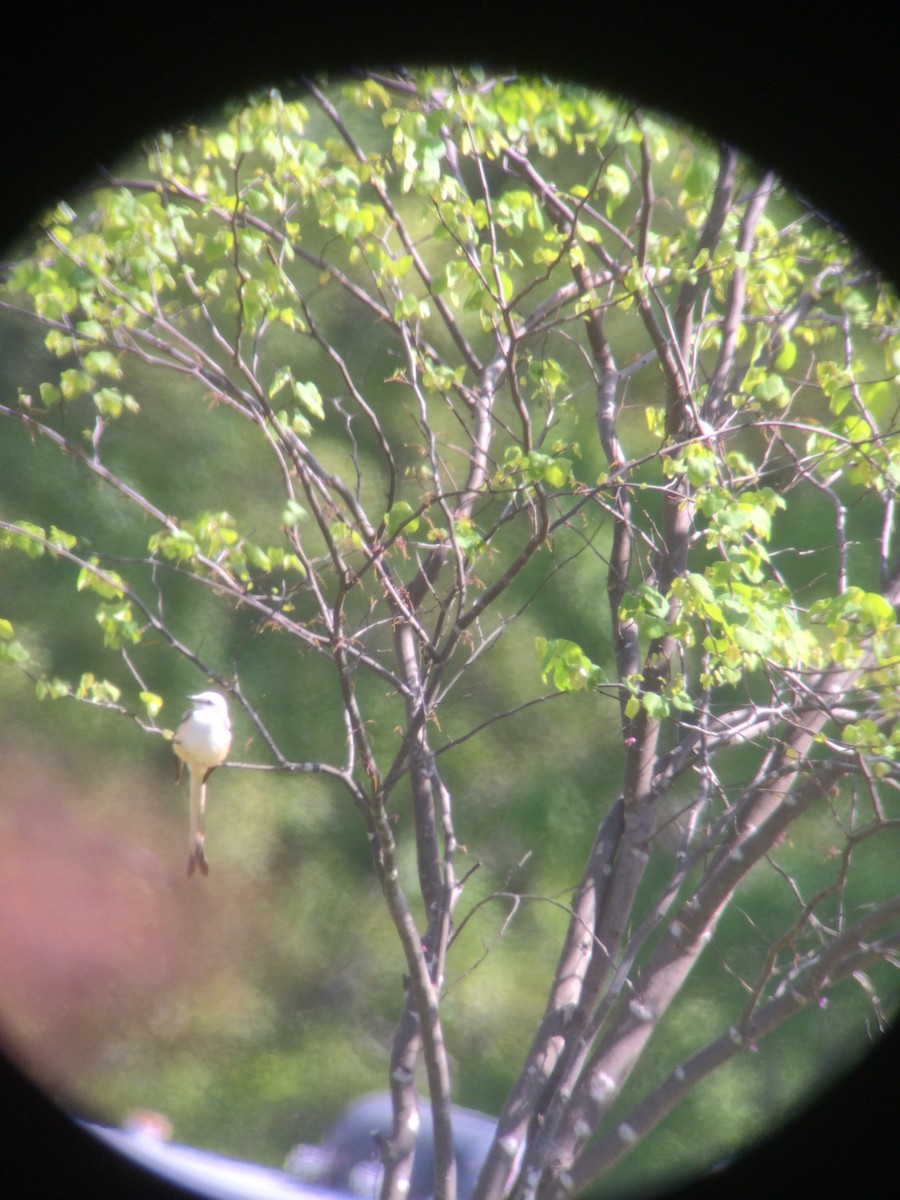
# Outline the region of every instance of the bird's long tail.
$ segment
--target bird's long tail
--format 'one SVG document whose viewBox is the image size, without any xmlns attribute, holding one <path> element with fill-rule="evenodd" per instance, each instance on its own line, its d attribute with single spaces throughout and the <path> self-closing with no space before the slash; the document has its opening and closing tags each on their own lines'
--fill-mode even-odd
<svg viewBox="0 0 900 1200">
<path fill-rule="evenodd" d="M 206 800 L 206 779 L 209 772 L 190 769 L 190 837 L 187 873 L 189 879 L 197 867 L 205 877 L 210 872 L 205 856 L 204 845 L 204 815 Z"/>
</svg>

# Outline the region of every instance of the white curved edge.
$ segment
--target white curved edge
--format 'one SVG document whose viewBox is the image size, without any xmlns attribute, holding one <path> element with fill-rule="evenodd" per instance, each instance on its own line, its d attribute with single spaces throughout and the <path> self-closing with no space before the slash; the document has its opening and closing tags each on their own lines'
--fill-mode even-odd
<svg viewBox="0 0 900 1200">
<path fill-rule="evenodd" d="M 165 1179 L 195 1191 L 209 1200 L 347 1200 L 346 1194 L 329 1189 L 312 1187 L 277 1169 L 229 1158 L 181 1144 L 168 1142 L 142 1134 L 80 1121 L 80 1126 L 118 1152 Z"/>
</svg>

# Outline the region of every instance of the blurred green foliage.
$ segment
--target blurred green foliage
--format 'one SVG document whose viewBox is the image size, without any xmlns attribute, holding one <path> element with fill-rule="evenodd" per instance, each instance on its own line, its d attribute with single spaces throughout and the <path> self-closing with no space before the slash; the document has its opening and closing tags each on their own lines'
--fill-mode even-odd
<svg viewBox="0 0 900 1200">
<path fill-rule="evenodd" d="M 213 870 L 205 896 L 179 878 L 186 798 L 170 794 L 168 746 L 128 717 L 141 712 L 135 679 L 97 625 L 97 594 L 74 588 L 78 566 L 59 558 L 6 553 L 0 582 L 0 613 L 12 623 L 34 677 L 77 681 L 86 671 L 121 688 L 123 715 L 66 700 L 38 702 L 33 679 L 9 669 L 0 673 L 3 745 L 9 759 L 0 822 L 24 822 L 36 791 L 99 826 L 126 855 L 128 875 L 165 912 L 164 944 L 189 944 L 150 985 L 134 984 L 127 965 L 84 977 L 62 1006 L 77 1017 L 50 1073 L 61 1095 L 117 1120 L 138 1106 L 166 1111 L 180 1139 L 238 1156 L 279 1163 L 294 1140 L 315 1141 L 350 1097 L 382 1086 L 405 966 L 381 900 L 362 821 L 338 783 L 321 776 L 223 768 L 212 778 L 208 833 Z M 599 819 L 622 787 L 619 703 L 595 685 L 614 674 L 602 571 L 611 531 L 574 522 L 515 579 L 504 611 L 524 610 L 442 705 L 435 744 L 456 808 L 460 875 L 470 870 L 448 967 L 444 1016 L 459 1103 L 497 1112 L 539 1020 L 575 885 Z M 89 450 L 96 435 L 104 464 L 215 556 L 240 540 L 249 589 L 289 596 L 295 621 L 313 621 L 314 608 L 286 554 L 286 500 L 280 470 L 265 441 L 190 375 L 102 351 L 65 378 L 45 327 L 8 308 L 0 313 L 0 398 L 14 408 L 18 391 L 56 410 L 59 429 Z M 191 130 L 168 134 L 112 174 L 126 180 L 171 170 L 196 194 L 227 205 L 239 172 L 246 211 L 295 223 L 306 258 L 291 270 L 297 294 L 315 300 L 321 338 L 336 345 L 399 456 L 402 478 L 386 529 L 423 539 L 418 417 L 396 382 L 403 368 L 396 342 L 315 264 L 325 254 L 352 278 L 404 280 L 413 265 L 372 235 L 379 220 L 376 190 L 335 140 L 320 110 L 271 94 Z M 106 243 L 90 232 L 80 253 L 117 254 L 122 289 L 171 291 L 182 305 L 164 339 L 185 328 L 203 349 L 216 350 L 178 269 L 189 252 L 217 324 L 233 332 L 228 255 L 248 264 L 241 320 L 268 334 L 257 375 L 298 431 L 311 430 L 318 461 L 358 485 L 363 506 L 381 517 L 385 471 L 371 430 L 334 401 L 342 380 L 289 306 L 274 314 L 274 267 L 259 229 L 212 221 L 150 186 L 111 185 L 77 201 L 71 219 L 44 218 L 64 243 L 102 210 Z M 422 190 L 444 176 L 440 116 L 384 100 L 374 82 L 328 92 L 371 155 L 392 157 L 396 201 L 432 273 L 447 272 L 439 295 L 452 296 L 477 351 L 489 357 L 493 304 L 449 254 L 454 238 L 475 237 L 501 296 L 535 275 L 535 302 L 552 293 L 548 267 L 567 252 L 531 192 L 503 187 L 492 214 L 501 245 L 487 244 L 485 205 L 449 193 L 436 230 Z M 611 1177 L 623 1189 L 686 1170 L 745 1144 L 865 1046 L 873 1006 L 864 988 L 848 983 L 698 1087 Z M 177 565 L 164 577 L 167 626 L 221 677 L 239 676 L 287 759 L 341 762 L 346 740 L 332 664 L 245 606 L 227 606 L 191 579 L 171 535 L 157 549 Z M 23 425 L 4 420 L 0 434 L 0 515 L 77 533 L 81 549 L 126 575 L 159 530 L 150 516 Z M 615 1108 L 620 1111 L 742 1009 L 741 969 L 750 969 L 796 903 L 789 888 L 754 870 Z M 574 477 L 589 486 L 607 469 L 593 430 L 594 385 L 575 339 L 559 338 L 523 372 L 538 415 L 559 395 L 551 449 L 496 457 L 504 470 L 557 489 Z M 495 129 L 473 119 L 469 135 L 485 145 L 526 124 L 559 190 L 586 192 L 584 142 L 628 141 L 634 130 L 614 103 L 566 88 L 552 108 L 511 85 L 496 92 Z M 649 121 L 659 211 L 658 272 L 682 270 L 679 249 L 703 218 L 716 169 L 714 152 L 696 137 Z M 836 557 L 829 497 L 813 490 L 782 504 L 776 480 L 753 520 L 772 522 L 767 551 L 804 604 L 828 595 Z M 207 680 L 151 631 L 127 649 L 147 693 L 164 698 L 160 728 L 174 728 L 185 696 Z M 839 808 L 807 814 L 792 830 L 786 859 L 810 893 L 826 882 L 841 833 Z M 12 1040 L 28 1055 L 60 1015 L 53 975 L 34 972 L 0 1015 Z M 621 430 L 634 458 L 655 451 L 659 379 L 638 373 L 629 381 Z M 373 745 L 389 760 L 404 716 L 383 678 L 360 675 L 357 684 Z M 864 496 L 851 508 L 850 574 L 863 590 L 876 588 L 880 510 Z M 786 405 L 785 373 L 809 368 L 834 331 L 822 330 L 820 343 L 785 347 L 780 365 L 751 384 L 762 412 Z M 598 193 L 607 220 L 631 229 L 639 209 L 631 174 L 611 160 Z M 793 199 L 779 194 L 768 233 L 795 222 L 800 256 L 829 241 Z M 860 877 L 858 903 L 881 893 L 896 870 L 895 850 L 879 842 Z M 456 418 L 440 397 L 457 383 L 434 362 L 431 417 L 439 438 L 454 446 Z M 648 350 L 633 308 L 610 315 L 622 363 Z M 759 252 L 770 298 L 812 266 Z M 236 705 L 235 762 L 266 765 L 270 756 Z M 409 815 L 401 792 L 390 801 L 405 875 L 415 875 Z M 66 310 L 66 289 L 84 285 L 59 256 L 44 305 Z M 726 787 L 750 772 L 754 750 L 736 746 L 718 765 Z M 837 386 L 819 361 L 821 391 L 790 415 L 811 420 Z M 427 321 L 428 299 L 409 276 L 403 319 Z M 660 836 L 646 886 L 664 877 L 673 847 Z M 863 338 L 863 373 L 883 374 L 883 347 Z M 279 170 L 289 158 L 300 197 L 289 210 Z M 653 596 L 636 593 L 632 604 L 653 637 Z M 893 470 L 871 458 L 848 466 L 835 444 L 835 470 Z M 637 499 L 652 524 L 661 501 L 649 484 Z M 85 843 L 82 884 L 99 867 L 93 843 Z M 512 544 L 502 532 L 485 553 L 492 564 Z M 884 413 L 895 400 L 874 388 L 868 404 Z M 379 655 L 391 642 L 380 629 L 367 649 Z M 748 428 L 742 449 L 756 454 L 760 434 Z M 45 897 L 48 921 L 69 893 Z M 506 396 L 497 420 L 511 423 L 515 409 Z M 330 187 L 317 183 L 324 162 L 331 161 Z M 861 291 L 860 313 L 882 300 Z M 36 390 L 56 373 L 59 394 Z M 26 246 L 16 287 L 26 288 Z M 507 720 L 493 718 L 542 697 Z"/>
</svg>

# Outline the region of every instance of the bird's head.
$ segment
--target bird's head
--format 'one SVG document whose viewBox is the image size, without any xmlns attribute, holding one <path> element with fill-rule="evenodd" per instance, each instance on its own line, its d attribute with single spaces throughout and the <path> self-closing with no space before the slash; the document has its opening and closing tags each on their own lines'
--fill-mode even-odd
<svg viewBox="0 0 900 1200">
<path fill-rule="evenodd" d="M 221 712 L 227 712 L 227 702 L 224 696 L 217 692 L 211 691 L 205 691 L 188 697 L 196 708 L 210 708 L 218 710 Z"/>
</svg>

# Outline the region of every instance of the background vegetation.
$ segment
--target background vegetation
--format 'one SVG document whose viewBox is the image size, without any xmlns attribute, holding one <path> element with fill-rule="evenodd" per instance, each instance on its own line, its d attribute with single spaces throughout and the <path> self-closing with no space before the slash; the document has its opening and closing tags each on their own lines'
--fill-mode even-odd
<svg viewBox="0 0 900 1200">
<path fill-rule="evenodd" d="M 181 809 L 169 790 L 167 749 L 153 727 L 170 728 L 206 670 L 239 687 L 288 763 L 341 762 L 346 749 L 339 687 L 329 660 L 292 641 L 249 605 L 224 609 L 157 543 L 152 571 L 165 570 L 165 622 L 196 660 L 170 653 L 149 629 L 133 646 L 120 596 L 105 596 L 99 647 L 96 594 L 71 591 L 79 569 L 57 555 L 32 556 L 33 536 L 4 559 L 3 609 L 22 674 L 4 674 L 9 791 L 25 803 L 5 803 L 10 978 L 7 1021 L 23 1051 L 63 1090 L 118 1117 L 137 1105 L 166 1110 L 183 1139 L 276 1162 L 297 1136 L 312 1140 L 348 1097 L 383 1084 L 404 962 L 385 912 L 362 821 L 339 782 L 313 772 L 219 771 L 212 784 L 210 891 L 203 894 L 180 879 Z M 603 585 L 615 528 L 607 514 L 592 527 L 563 525 L 510 585 L 504 612 L 523 614 L 481 656 L 441 709 L 435 740 L 464 848 L 457 870 L 469 870 L 461 913 L 473 912 L 452 950 L 442 1013 L 458 1101 L 497 1112 L 542 1014 L 569 901 L 599 820 L 621 789 L 625 754 L 615 687 L 572 688 L 559 659 L 535 654 L 535 638 L 564 639 L 615 679 Z M 263 138 L 275 126 L 309 168 L 301 243 L 308 258 L 290 269 L 291 286 L 314 307 L 321 338 L 265 308 L 265 356 L 255 371 L 275 400 L 279 365 L 292 366 L 290 421 L 314 429 L 316 457 L 327 470 L 360 480 L 364 505 L 377 516 L 386 478 L 372 429 L 351 423 L 338 369 L 322 360 L 322 344 L 341 347 L 343 365 L 403 456 L 391 536 L 412 570 L 417 550 L 395 539 L 418 508 L 421 424 L 414 405 L 396 396 L 405 385 L 400 347 L 335 284 L 334 270 L 362 280 L 374 265 L 358 253 L 377 217 L 350 177 L 323 104 L 285 105 L 274 95 L 238 112 L 227 127 L 162 139 L 148 154 L 150 172 L 185 182 L 213 206 L 243 179 L 242 214 L 277 208 Z M 138 355 L 108 354 L 103 337 L 82 328 L 74 368 L 30 318 L 6 309 L 4 405 L 18 388 L 31 398 L 19 407 L 90 454 L 200 541 L 208 558 L 247 546 L 243 579 L 277 611 L 286 599 L 308 622 L 316 618 L 287 554 L 284 482 L 269 449 L 186 369 L 179 377 Z M 739 1145 L 834 1067 L 833 1040 L 854 1051 L 878 1019 L 879 972 L 845 984 L 695 1089 L 618 1172 L 622 1184 L 688 1165 Z M 216 322 L 233 320 L 236 277 L 267 273 L 266 242 L 231 217 L 214 234 L 129 165 L 112 186 L 49 223 L 57 257 L 13 278 L 51 323 L 70 313 L 61 263 L 78 219 L 97 224 L 136 288 L 156 288 L 169 269 L 174 308 L 193 321 L 184 245 L 198 255 Z M 581 123 L 604 148 L 600 211 L 633 233 L 642 216 L 639 152 L 651 148 L 662 243 L 702 224 L 718 166 L 713 149 L 577 92 L 533 111 L 555 114 L 553 131 L 528 114 L 532 88 L 509 86 L 504 116 L 552 165 L 554 188 L 577 199 L 586 177 Z M 80 555 L 101 552 L 105 571 L 147 563 L 153 522 L 20 419 L 4 424 L 3 520 L 78 532 Z M 796 911 L 796 896 L 772 888 L 772 869 L 751 874 L 631 1083 L 616 1103 L 621 1113 L 705 1038 L 733 1020 L 749 929 L 758 948 Z M 879 589 L 885 484 L 867 493 L 862 463 L 842 494 L 853 532 L 837 542 L 829 493 L 812 487 L 775 522 L 767 552 L 805 608 L 830 593 L 837 572 L 867 593 Z M 332 95 L 350 132 L 399 184 L 397 211 L 433 271 L 447 249 L 426 226 L 422 196 L 447 174 L 442 136 L 423 127 L 416 99 L 386 100 L 373 82 Z M 522 475 L 563 493 L 594 485 L 608 467 L 593 431 L 594 382 L 579 340 L 561 326 L 522 365 L 536 412 L 554 414 L 548 463 L 529 462 Z M 864 399 L 888 434 L 896 417 L 883 355 L 889 300 L 861 265 L 855 287 L 842 260 L 832 311 L 854 322 L 854 372 L 873 389 Z M 535 268 L 579 268 L 547 213 L 497 175 L 483 189 L 499 199 L 489 232 L 502 237 L 517 298 Z M 844 362 L 839 319 L 755 383 L 760 411 L 812 424 L 835 393 L 817 366 Z M 657 453 L 665 432 L 658 376 L 635 369 L 621 403 L 618 436 L 628 449 L 650 529 L 662 520 Z M 800 229 L 809 264 L 760 253 L 761 294 L 800 294 L 836 241 L 794 198 L 773 195 L 770 230 Z M 778 867 L 812 892 L 833 878 L 835 819 L 810 814 L 784 845 Z M 390 759 L 404 712 L 382 678 L 358 680 L 375 756 Z M 392 280 L 410 311 L 393 311 L 394 330 L 432 328 L 422 292 L 403 283 L 413 264 L 391 247 Z M 608 315 L 620 366 L 649 353 L 646 332 L 623 302 Z M 893 851 L 877 838 L 852 901 L 858 909 L 889 890 Z M 471 343 L 482 354 L 498 329 L 480 290 L 455 297 Z M 436 440 L 451 447 L 457 418 L 445 397 L 460 381 L 434 378 L 427 413 Z M 270 765 L 257 723 L 237 709 L 236 761 Z M 403 877 L 416 874 L 409 816 L 400 794 L 390 802 Z M 677 844 L 663 821 L 645 886 L 663 881 Z M 754 750 L 737 747 L 719 780 L 724 794 L 755 770 Z M 495 468 L 512 465 L 514 398 L 504 395 Z M 541 702 L 455 746 L 454 742 L 493 717 L 539 697 Z M 484 570 L 508 556 L 514 543 L 498 523 Z M 500 151 L 486 148 L 479 170 L 499 170 Z M 443 82 L 423 76 L 411 95 L 426 95 Z M 560 285 L 548 274 L 532 305 Z M 435 334 L 437 353 L 449 358 L 447 332 Z M 753 432 L 740 431 L 740 447 L 753 453 Z M 792 477 L 781 462 L 770 481 Z M 60 702 L 75 691 L 87 705 Z"/>
</svg>

